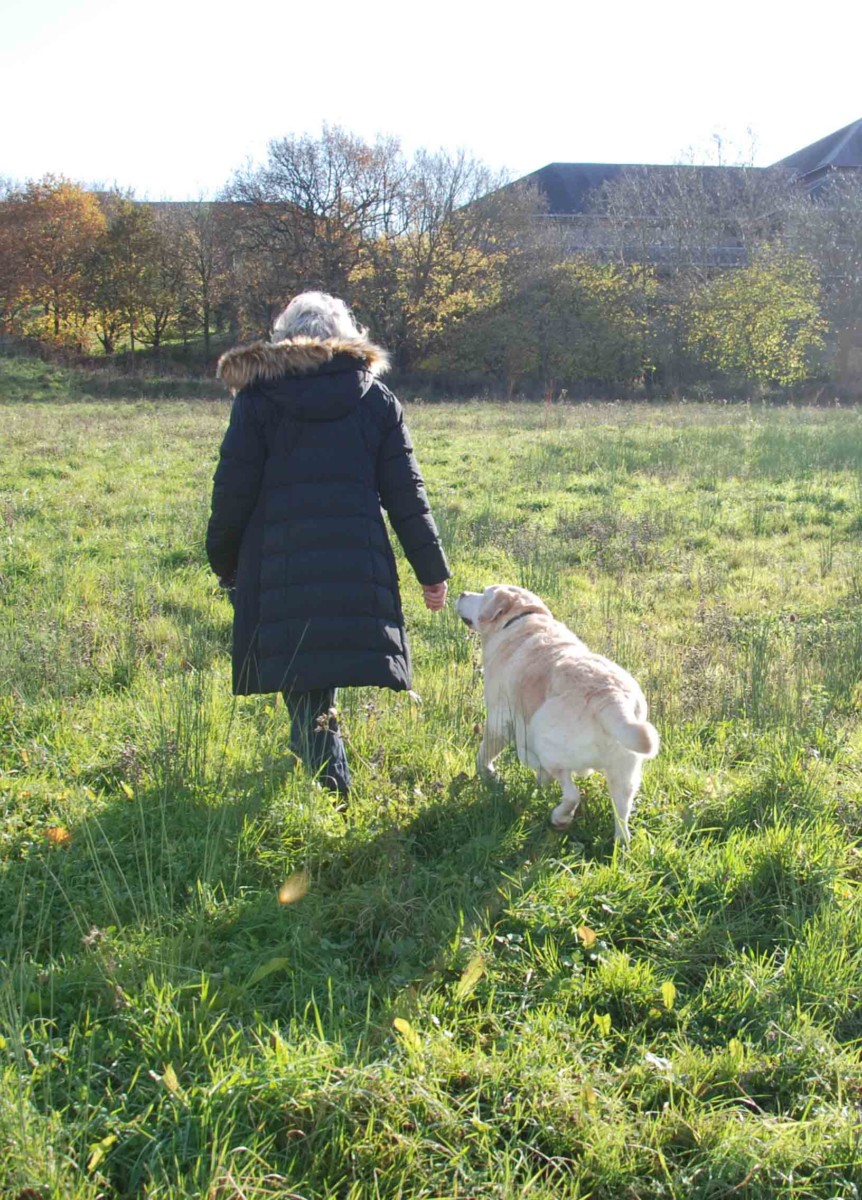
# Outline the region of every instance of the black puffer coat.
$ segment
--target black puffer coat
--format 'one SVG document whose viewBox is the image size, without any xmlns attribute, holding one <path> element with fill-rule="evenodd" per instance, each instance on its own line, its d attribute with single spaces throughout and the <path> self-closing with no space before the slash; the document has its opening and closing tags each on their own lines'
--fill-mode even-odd
<svg viewBox="0 0 862 1200">
<path fill-rule="evenodd" d="M 377 685 L 400 690 L 411 687 L 411 668 L 394 558 L 381 511 L 382 503 L 420 584 L 436 584 L 450 574 L 397 398 L 374 377 L 386 366 L 386 354 L 366 341 L 294 339 L 275 344 L 260 343 L 228 352 L 219 363 L 219 375 L 237 392 L 216 472 L 206 544 L 210 566 L 220 577 L 234 579 L 233 687 L 236 694 L 300 691 L 337 686 Z"/>
</svg>

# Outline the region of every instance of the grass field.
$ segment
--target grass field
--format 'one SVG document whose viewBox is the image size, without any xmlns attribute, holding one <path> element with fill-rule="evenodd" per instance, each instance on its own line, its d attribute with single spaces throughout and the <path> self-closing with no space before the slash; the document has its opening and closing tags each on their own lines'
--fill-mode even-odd
<svg viewBox="0 0 862 1200">
<path fill-rule="evenodd" d="M 641 679 L 663 739 L 661 756 L 647 767 L 629 854 L 614 852 L 612 808 L 599 776 L 585 782 L 586 800 L 568 837 L 552 834 L 546 820 L 556 796 L 508 756 L 498 785 L 477 783 L 472 768 L 482 710 L 477 646 L 451 610 L 433 617 L 402 568 L 421 707 L 394 693 L 344 692 L 340 702 L 356 784 L 349 815 L 338 814 L 287 754 L 285 711 L 268 697 L 233 702 L 228 689 L 229 608 L 205 569 L 201 539 L 227 402 L 64 402 L 48 388 L 43 401 L 0 405 L 0 1196 L 16 1198 L 455 1198 L 855 1197 L 862 1186 L 862 774 L 862 412 L 685 405 L 412 405 L 407 414 L 460 590 L 506 580 L 534 588 L 593 648 L 613 655 Z"/>
</svg>

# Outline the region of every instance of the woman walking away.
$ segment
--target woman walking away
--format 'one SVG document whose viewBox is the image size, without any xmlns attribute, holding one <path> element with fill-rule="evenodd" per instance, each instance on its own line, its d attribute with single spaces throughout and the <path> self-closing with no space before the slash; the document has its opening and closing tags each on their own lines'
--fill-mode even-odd
<svg viewBox="0 0 862 1200">
<path fill-rule="evenodd" d="M 351 778 L 334 711 L 336 687 L 371 685 L 401 690 L 411 687 L 411 668 L 394 557 L 380 508 L 384 507 L 432 612 L 444 607 L 449 571 L 398 400 L 377 378 L 388 366 L 386 353 L 367 339 L 342 300 L 313 291 L 295 297 L 275 322 L 272 340 L 234 349 L 222 356 L 217 373 L 236 393 L 215 476 L 206 544 L 209 563 L 224 587 L 234 587 L 233 688 L 235 694 L 283 692 L 292 721 L 290 745 L 326 788 L 347 796 Z"/>
</svg>

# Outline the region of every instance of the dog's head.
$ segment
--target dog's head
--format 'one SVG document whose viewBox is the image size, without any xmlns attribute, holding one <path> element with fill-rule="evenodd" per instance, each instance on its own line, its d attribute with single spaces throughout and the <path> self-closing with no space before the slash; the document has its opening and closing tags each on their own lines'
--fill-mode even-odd
<svg viewBox="0 0 862 1200">
<path fill-rule="evenodd" d="M 456 611 L 465 623 L 484 637 L 501 630 L 515 620 L 530 613 L 550 615 L 550 611 L 540 598 L 528 590 L 513 585 L 493 585 L 485 589 L 483 593 L 462 592 L 456 603 Z"/>
</svg>

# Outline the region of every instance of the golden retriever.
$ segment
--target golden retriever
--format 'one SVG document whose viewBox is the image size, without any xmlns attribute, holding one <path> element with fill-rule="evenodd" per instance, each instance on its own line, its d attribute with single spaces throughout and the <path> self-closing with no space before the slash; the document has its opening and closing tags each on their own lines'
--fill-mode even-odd
<svg viewBox="0 0 862 1200">
<path fill-rule="evenodd" d="M 572 773 L 586 775 L 599 770 L 607 780 L 615 812 L 615 838 L 629 845 L 629 814 L 641 780 L 643 761 L 658 754 L 660 736 L 647 719 L 647 704 L 639 685 L 625 670 L 607 658 L 590 651 L 565 625 L 555 619 L 539 596 L 516 586 L 494 585 L 479 593 L 462 592 L 455 605 L 459 616 L 480 635 L 483 649 L 486 725 L 476 764 L 480 774 L 494 775 L 493 760 L 513 740 L 521 762 L 536 770 L 540 785 L 555 779 L 562 787 L 563 798 L 550 815 L 552 826 L 560 832 L 569 827 L 580 801 L 580 792 L 572 780 Z"/>
</svg>

